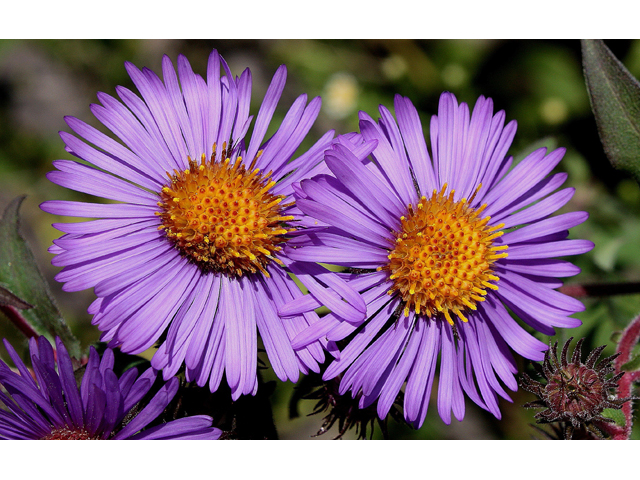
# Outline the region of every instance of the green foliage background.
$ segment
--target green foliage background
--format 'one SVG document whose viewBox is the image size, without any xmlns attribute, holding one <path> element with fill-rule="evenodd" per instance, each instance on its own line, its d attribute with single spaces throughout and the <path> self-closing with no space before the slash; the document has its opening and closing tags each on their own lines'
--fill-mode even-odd
<svg viewBox="0 0 640 480">
<path fill-rule="evenodd" d="M 279 110 L 280 118 L 298 94 L 323 95 L 323 111 L 309 136 L 306 147 L 331 127 L 343 133 L 357 129 L 357 111 L 363 110 L 376 117 L 379 103 L 392 109 L 395 92 L 410 97 L 422 115 L 425 128 L 436 111 L 440 92 L 449 90 L 472 106 L 479 94 L 493 98 L 496 110 L 505 109 L 508 120 L 517 119 L 519 127 L 511 152 L 518 160 L 541 144 L 568 148 L 559 169 L 569 173 L 568 186 L 576 187 L 576 194 L 565 210 L 587 210 L 591 216 L 586 223 L 572 230 L 572 238 L 588 238 L 597 244 L 593 251 L 575 260 L 584 272 L 568 282 L 602 282 L 640 279 L 640 221 L 640 193 L 634 180 L 610 167 L 600 143 L 583 80 L 579 41 L 433 40 L 153 40 L 21 41 L 0 40 L 0 209 L 21 193 L 29 195 L 22 206 L 22 229 L 69 325 L 85 346 L 98 339 L 99 333 L 91 324 L 86 309 L 95 296 L 91 291 L 66 293 L 53 278 L 57 269 L 51 266 L 47 249 L 59 234 L 50 224 L 57 220 L 39 210 L 38 205 L 46 199 L 88 200 L 87 196 L 55 186 L 44 177 L 54 159 L 70 158 L 56 132 L 67 129 L 63 116 L 73 115 L 105 131 L 88 110 L 98 90 L 114 95 L 116 84 L 135 89 L 122 64 L 127 60 L 160 73 L 162 55 L 166 53 L 175 61 L 179 52 L 187 55 L 195 71 L 204 75 L 210 49 L 217 48 L 237 76 L 247 67 L 252 68 L 254 99 L 261 99 L 277 66 L 285 62 L 290 72 Z M 389 420 L 391 438 L 418 439 L 511 439 L 530 438 L 536 434 L 529 426 L 534 414 L 520 407 L 534 397 L 520 390 L 512 395 L 514 403 L 502 402 L 503 419 L 497 420 L 468 401 L 466 420 L 445 426 L 432 405 L 423 428 L 417 431 Z M 587 300 L 581 328 L 559 332 L 553 341 L 586 335 L 588 347 L 609 344 L 605 355 L 614 353 L 610 336 L 640 312 L 640 295 Z M 288 404 L 294 385 L 278 383 L 272 398 L 276 424 L 281 438 L 308 438 L 320 428 L 321 417 L 305 417 L 313 408 L 312 400 L 301 403 L 301 418 L 288 419 Z M 605 42 L 635 76 L 640 78 L 640 40 Z M 0 316 L 0 335 L 23 347 L 25 343 L 9 323 Z M 336 436 L 335 428 L 321 438 Z M 276 378 L 267 370 L 266 380 Z M 520 359 L 521 370 L 529 367 Z"/>
</svg>

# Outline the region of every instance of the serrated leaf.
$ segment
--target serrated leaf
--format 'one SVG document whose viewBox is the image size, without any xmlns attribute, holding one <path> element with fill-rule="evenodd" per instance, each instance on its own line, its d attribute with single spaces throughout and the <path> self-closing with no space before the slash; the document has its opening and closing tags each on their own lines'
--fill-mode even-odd
<svg viewBox="0 0 640 480">
<path fill-rule="evenodd" d="M 640 355 L 635 355 L 632 359 L 625 363 L 620 367 L 621 370 L 627 372 L 635 371 L 640 369 Z"/>
<path fill-rule="evenodd" d="M 582 40 L 583 69 L 592 108 L 596 121 L 600 138 L 609 161 L 616 168 L 629 171 L 640 184 L 640 84 L 606 46 L 601 40 Z"/>
<path fill-rule="evenodd" d="M 624 427 L 626 423 L 624 413 L 618 409 L 607 408 L 603 410 L 601 415 L 606 418 L 612 419 L 618 426 Z"/>
<path fill-rule="evenodd" d="M 48 285 L 39 270 L 32 252 L 19 230 L 19 207 L 26 196 L 21 196 L 13 200 L 7 207 L 0 222 L 0 281 L 9 292 L 34 307 L 20 312 L 21 316 L 28 322 L 35 332 L 50 338 L 57 336 L 61 338 L 71 356 L 80 357 L 80 343 L 71 332 L 61 315 L 54 301 Z"/>
</svg>

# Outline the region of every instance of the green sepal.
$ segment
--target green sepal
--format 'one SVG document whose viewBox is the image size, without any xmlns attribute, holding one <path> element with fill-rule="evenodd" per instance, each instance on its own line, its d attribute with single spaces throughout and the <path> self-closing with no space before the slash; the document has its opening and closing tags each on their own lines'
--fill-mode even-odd
<svg viewBox="0 0 640 480">
<path fill-rule="evenodd" d="M 32 252 L 19 230 L 20 225 L 19 208 L 25 196 L 20 196 L 13 200 L 6 208 L 0 223 L 0 282 L 5 290 L 32 308 L 26 309 L 21 309 L 20 314 L 36 333 L 46 336 L 52 340 L 57 336 L 61 338 L 71 357 L 80 357 L 80 344 L 65 322 L 56 305 L 51 292 L 38 267 Z"/>
<path fill-rule="evenodd" d="M 606 46 L 601 40 L 582 40 L 583 69 L 592 108 L 596 121 L 600 138 L 609 161 L 615 168 L 629 171 L 640 184 L 640 84 Z"/>
<path fill-rule="evenodd" d="M 619 427 L 624 427 L 626 423 L 624 413 L 619 409 L 610 408 L 606 408 L 601 412 L 602 417 L 608 418 L 614 421 Z"/>
</svg>

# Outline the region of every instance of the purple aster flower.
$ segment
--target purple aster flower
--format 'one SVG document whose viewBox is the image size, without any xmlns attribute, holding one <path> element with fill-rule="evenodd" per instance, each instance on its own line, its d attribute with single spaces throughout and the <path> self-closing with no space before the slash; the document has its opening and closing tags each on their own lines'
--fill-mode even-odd
<svg viewBox="0 0 640 480">
<path fill-rule="evenodd" d="M 578 254 L 592 250 L 592 241 L 567 239 L 568 229 L 587 220 L 585 211 L 549 216 L 568 202 L 574 192 L 570 187 L 557 191 L 568 175 L 562 173 L 550 174 L 566 150 L 535 150 L 511 170 L 512 157 L 506 155 L 516 130 L 515 120 L 504 126 L 505 112 L 493 113 L 493 101 L 480 96 L 471 114 L 466 103 L 459 104 L 450 92 L 441 95 L 438 113 L 431 121 L 431 155 L 428 151 L 418 113 L 407 97 L 395 96 L 396 121 L 386 107 L 380 106 L 381 119 L 377 123 L 365 113 L 360 113 L 360 133 L 339 137 L 324 158 L 332 175 L 320 175 L 301 183 L 297 205 L 309 217 L 307 235 L 301 235 L 287 245 L 287 257 L 301 261 L 313 259 L 354 269 L 342 277 L 361 293 L 367 305 L 367 320 L 357 323 L 331 312 L 294 339 L 294 349 L 323 337 L 334 342 L 350 337 L 346 346 L 324 374 L 325 381 L 343 373 L 339 393 L 352 392 L 363 408 L 377 401 L 378 415 L 384 419 L 404 384 L 404 417 L 418 429 L 425 419 L 439 356 L 438 413 L 445 423 L 465 417 L 465 395 L 500 419 L 497 396 L 510 400 L 502 385 L 516 391 L 516 366 L 511 350 L 533 361 L 542 361 L 547 345 L 530 335 L 509 313 L 508 308 L 527 325 L 547 335 L 554 335 L 554 327 L 576 327 L 582 322 L 569 316 L 584 309 L 582 303 L 555 290 L 562 284 L 557 278 L 578 274 L 578 267 L 554 257 Z M 316 299 L 309 297 L 280 309 L 283 315 L 296 314 L 319 305 Z"/>
<path fill-rule="evenodd" d="M 114 356 L 112 349 L 106 349 L 101 358 L 92 346 L 79 389 L 77 384 L 71 359 L 60 339 L 56 337 L 56 352 L 45 337 L 30 338 L 29 348 L 33 370 L 33 376 L 10 344 L 5 340 L 5 345 L 18 372 L 0 360 L 0 383 L 8 393 L 0 392 L 0 402 L 6 406 L 7 410 L 0 409 L 0 439 L 74 439 L 218 439 L 222 432 L 211 425 L 211 417 L 204 415 L 183 418 L 144 429 L 163 412 L 178 390 L 179 382 L 177 376 L 164 384 L 144 408 L 138 411 L 138 404 L 150 390 L 157 375 L 151 367 L 139 377 L 136 367 L 129 369 L 119 379 L 113 370 Z"/>
<path fill-rule="evenodd" d="M 186 379 L 216 391 L 224 373 L 235 400 L 242 394 L 255 394 L 257 387 L 257 329 L 277 377 L 297 381 L 300 372 L 319 371 L 318 363 L 324 361 L 323 342 L 314 342 L 294 352 L 290 339 L 319 319 L 313 311 L 283 322 L 276 309 L 303 295 L 287 272 L 295 272 L 316 297 L 348 318 L 363 318 L 366 308 L 358 294 L 327 270 L 289 260 L 281 247 L 295 229 L 290 224 L 298 212 L 293 202 L 293 183 L 323 169 L 322 154 L 334 137 L 331 131 L 297 159 L 291 159 L 316 119 L 321 103 L 319 96 L 307 104 L 306 94 L 297 98 L 274 135 L 262 143 L 285 84 L 286 68 L 282 65 L 275 74 L 259 110 L 250 140 L 246 136 L 250 125 L 251 73 L 247 68 L 238 79 L 233 77 L 226 62 L 214 50 L 209 59 L 206 80 L 193 72 L 185 56 L 178 56 L 177 73 L 167 55 L 162 61 L 163 81 L 152 71 L 125 65 L 142 98 L 122 86 L 115 89 L 121 101 L 101 92 L 97 95 L 102 105 L 91 105 L 92 114 L 119 138 L 122 144 L 72 116 L 65 121 L 78 136 L 60 132 L 68 152 L 90 164 L 58 159 L 47 178 L 59 185 L 120 203 L 102 204 L 51 200 L 42 204 L 43 211 L 59 215 L 97 218 L 86 222 L 53 224 L 65 233 L 51 248 L 53 265 L 65 267 L 56 277 L 69 292 L 93 287 L 98 298 L 87 310 L 103 333 L 101 340 L 132 354 L 151 348 L 165 332 L 166 336 L 151 362 L 169 379 L 185 364 Z"/>
</svg>

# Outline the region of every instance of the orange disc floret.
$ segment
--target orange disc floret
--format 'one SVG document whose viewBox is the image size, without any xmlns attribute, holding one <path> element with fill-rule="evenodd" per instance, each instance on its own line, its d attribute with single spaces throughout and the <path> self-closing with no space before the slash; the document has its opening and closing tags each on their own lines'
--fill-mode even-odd
<svg viewBox="0 0 640 480">
<path fill-rule="evenodd" d="M 203 153 L 199 164 L 189 157 L 189 169 L 167 174 L 171 182 L 160 191 L 159 213 L 162 223 L 160 227 L 182 255 L 198 265 L 205 272 L 219 272 L 234 277 L 259 271 L 268 276 L 265 268 L 271 260 L 281 263 L 274 255 L 282 248 L 278 245 L 287 240 L 283 235 L 291 231 L 282 225 L 294 217 L 281 215 L 283 195 L 273 195 L 269 191 L 276 184 L 271 178 L 271 172 L 265 175 L 253 167 L 255 160 L 247 170 L 239 156 L 232 164 L 225 143 L 221 158 L 217 161 L 215 148 L 209 160 Z"/>
<path fill-rule="evenodd" d="M 400 217 L 402 228 L 396 235 L 395 246 L 388 256 L 390 262 L 378 270 L 388 270 L 394 283 L 389 293 L 399 292 L 405 304 L 404 313 L 407 317 L 412 308 L 416 314 L 435 315 L 441 313 L 452 326 L 453 314 L 463 321 L 467 321 L 464 312 L 477 309 L 476 303 L 484 301 L 488 289 L 497 290 L 498 277 L 492 272 L 492 265 L 497 259 L 506 257 L 507 253 L 502 252 L 507 246 L 493 246 L 493 241 L 504 233 L 500 229 L 505 225 L 488 226 L 490 217 L 480 218 L 484 205 L 475 209 L 469 206 L 480 187 L 476 191 L 470 200 L 464 199 L 454 203 L 454 190 L 445 197 L 446 183 L 440 192 L 434 191 L 430 199 L 423 196 L 415 207 L 409 204 L 407 216 Z"/>
</svg>

